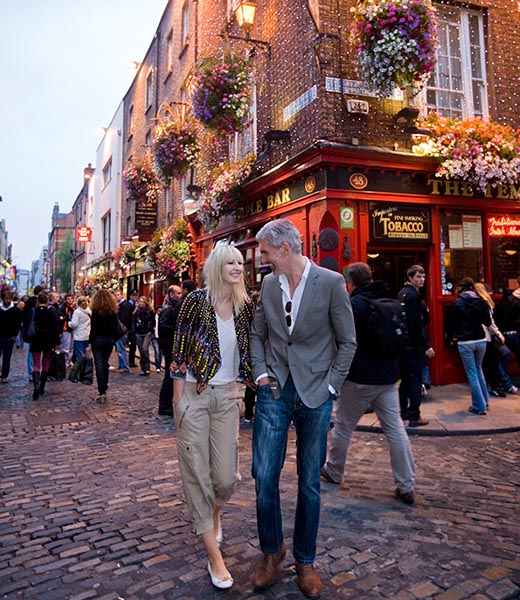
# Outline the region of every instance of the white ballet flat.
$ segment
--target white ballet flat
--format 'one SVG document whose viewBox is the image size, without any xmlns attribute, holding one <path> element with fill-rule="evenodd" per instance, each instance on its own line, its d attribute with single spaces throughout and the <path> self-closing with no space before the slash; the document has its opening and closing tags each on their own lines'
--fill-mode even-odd
<svg viewBox="0 0 520 600">
<path fill-rule="evenodd" d="M 208 560 L 207 569 L 211 579 L 212 584 L 217 588 L 222 589 L 227 589 L 231 587 L 234 583 L 233 579 L 229 573 L 227 577 L 223 578 L 216 577 L 212 571 L 211 566 Z"/>
</svg>

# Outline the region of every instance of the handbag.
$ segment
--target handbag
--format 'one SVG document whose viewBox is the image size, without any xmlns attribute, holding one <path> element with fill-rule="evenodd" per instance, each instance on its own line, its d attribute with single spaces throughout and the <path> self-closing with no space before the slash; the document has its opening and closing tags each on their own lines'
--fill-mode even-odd
<svg viewBox="0 0 520 600">
<path fill-rule="evenodd" d="M 128 328 L 121 322 L 119 318 L 117 319 L 116 340 L 118 340 L 128 334 Z"/>
<path fill-rule="evenodd" d="M 38 330 L 36 319 L 36 308 L 32 307 L 27 321 L 23 329 L 22 338 L 25 343 L 30 343 L 37 336 Z"/>
</svg>

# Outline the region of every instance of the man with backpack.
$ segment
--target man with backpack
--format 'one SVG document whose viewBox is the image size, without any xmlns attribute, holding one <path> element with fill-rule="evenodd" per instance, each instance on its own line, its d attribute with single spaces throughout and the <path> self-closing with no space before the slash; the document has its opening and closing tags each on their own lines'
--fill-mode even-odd
<svg viewBox="0 0 520 600">
<path fill-rule="evenodd" d="M 428 420 L 421 417 L 420 409 L 422 396 L 422 382 L 425 357 L 429 359 L 436 355 L 428 339 L 426 328 L 428 320 L 428 309 L 420 293 L 425 281 L 425 269 L 420 265 L 412 265 L 407 271 L 407 281 L 398 294 L 398 300 L 403 303 L 405 308 L 408 332 L 408 344 L 402 354 L 401 371 L 401 383 L 399 389 L 401 412 L 402 420 L 409 420 L 409 427 L 416 427 L 428 425 Z"/>
<path fill-rule="evenodd" d="M 374 409 L 389 443 L 392 470 L 396 486 L 395 495 L 405 504 L 414 504 L 415 467 L 410 444 L 400 413 L 397 385 L 399 377 L 399 347 L 404 344 L 406 336 L 403 309 L 398 301 L 387 299 L 388 291 L 385 283 L 381 281 L 373 282 L 371 269 L 366 263 L 358 262 L 347 266 L 346 277 L 354 318 L 358 345 L 349 372 L 338 401 L 335 424 L 331 436 L 331 443 L 326 463 L 321 469 L 321 476 L 330 483 L 337 484 L 341 483 L 351 437 L 362 415 L 370 408 Z"/>
</svg>

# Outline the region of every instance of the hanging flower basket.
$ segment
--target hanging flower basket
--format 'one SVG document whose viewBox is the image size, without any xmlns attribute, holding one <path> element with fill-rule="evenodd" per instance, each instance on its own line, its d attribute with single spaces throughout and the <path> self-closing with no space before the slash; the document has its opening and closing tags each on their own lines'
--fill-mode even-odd
<svg viewBox="0 0 520 600">
<path fill-rule="evenodd" d="M 188 232 L 186 221 L 178 220 L 172 226 L 157 231 L 154 236 L 148 250 L 148 259 L 153 268 L 162 277 L 168 280 L 179 276 L 188 269 L 191 256 L 191 238 Z"/>
<path fill-rule="evenodd" d="M 207 231 L 213 229 L 221 216 L 232 213 L 237 209 L 242 196 L 242 186 L 255 177 L 258 173 L 255 154 L 251 154 L 242 160 L 235 162 L 224 161 L 210 173 L 201 198 L 199 208 L 199 218 Z"/>
<path fill-rule="evenodd" d="M 252 98 L 254 81 L 253 72 L 247 60 L 234 57 L 230 52 L 221 57 L 211 57 L 201 60 L 195 65 L 192 77 L 191 91 L 193 112 L 195 118 L 199 121 L 209 130 L 218 135 L 224 135 L 241 131 L 246 123 Z"/>
<path fill-rule="evenodd" d="M 150 158 L 144 157 L 128 163 L 123 172 L 123 176 L 126 188 L 128 192 L 128 198 L 131 200 L 142 200 L 155 201 L 161 190 L 161 184 L 154 170 Z"/>
<path fill-rule="evenodd" d="M 431 131 L 431 137 L 413 147 L 412 151 L 417 154 L 435 157 L 439 164 L 435 176 L 447 180 L 459 180 L 468 182 L 471 187 L 486 192 L 488 186 L 495 187 L 499 184 L 520 185 L 520 131 L 508 126 L 502 125 L 478 118 L 463 120 L 448 118 L 432 113 L 418 125 Z"/>
<path fill-rule="evenodd" d="M 436 15 L 429 0 L 366 0 L 351 9 L 354 19 L 351 29 L 351 42 L 355 56 L 357 72 L 379 98 L 391 97 L 396 87 L 402 88 L 409 87 L 416 93 L 425 85 L 436 62 L 436 53 L 438 46 L 438 23 Z"/>
<path fill-rule="evenodd" d="M 160 123 L 155 127 L 153 148 L 154 156 L 154 166 L 159 178 L 164 185 L 169 185 L 173 179 L 183 177 L 189 169 L 194 167 L 201 150 L 195 122 L 192 117 L 183 120 L 179 119 L 175 121 Z"/>
<path fill-rule="evenodd" d="M 133 243 L 116 248 L 112 253 L 112 261 L 114 262 L 114 266 L 119 269 L 123 269 L 143 257 L 143 252 L 146 244 L 138 242 L 131 242 Z"/>
</svg>

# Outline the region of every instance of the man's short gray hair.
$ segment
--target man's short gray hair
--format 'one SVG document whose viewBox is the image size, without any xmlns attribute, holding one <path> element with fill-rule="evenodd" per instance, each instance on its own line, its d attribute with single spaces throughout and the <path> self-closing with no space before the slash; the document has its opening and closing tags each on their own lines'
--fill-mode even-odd
<svg viewBox="0 0 520 600">
<path fill-rule="evenodd" d="M 256 235 L 256 240 L 259 242 L 263 240 L 267 242 L 271 246 L 276 249 L 280 248 L 285 241 L 294 252 L 300 254 L 301 252 L 301 240 L 300 233 L 293 223 L 287 219 L 277 219 L 267 223 L 260 229 Z"/>
</svg>

